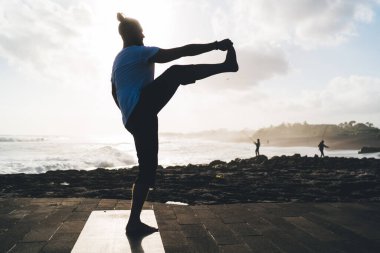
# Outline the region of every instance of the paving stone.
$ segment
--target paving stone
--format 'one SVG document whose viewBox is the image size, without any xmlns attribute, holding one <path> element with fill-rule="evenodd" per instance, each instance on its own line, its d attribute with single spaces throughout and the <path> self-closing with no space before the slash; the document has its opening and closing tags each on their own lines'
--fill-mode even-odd
<svg viewBox="0 0 380 253">
<path fill-rule="evenodd" d="M 131 203 L 122 203 L 118 202 L 115 207 L 114 209 L 117 210 L 130 210 L 131 208 Z"/>
<path fill-rule="evenodd" d="M 131 200 L 127 199 L 118 199 L 117 202 L 119 204 L 131 204 Z"/>
<path fill-rule="evenodd" d="M 313 204 L 312 203 L 308 204 L 300 203 L 287 202 L 285 203 L 277 203 L 276 202 L 277 208 L 265 208 L 265 206 L 261 206 L 265 209 L 265 213 L 275 215 L 281 217 L 293 217 L 302 216 L 302 214 L 315 210 L 315 208 Z"/>
<path fill-rule="evenodd" d="M 59 228 L 61 225 L 62 224 L 58 224 L 54 226 L 48 225 L 46 226 L 40 225 L 36 227 L 34 227 L 31 231 L 26 234 L 22 240 L 24 242 L 31 242 L 44 241 L 48 241 Z"/>
<path fill-rule="evenodd" d="M 293 253 L 299 252 L 306 253 L 313 252 L 313 251 L 295 238 L 285 232 L 277 229 L 273 230 L 268 230 L 263 232 L 263 237 L 264 237 L 271 240 L 275 245 L 283 251 L 286 252 L 295 252 Z"/>
<path fill-rule="evenodd" d="M 277 228 L 272 223 L 263 217 L 255 216 L 251 216 L 253 217 L 247 217 L 247 223 L 251 225 L 253 228 L 261 233 L 263 233 L 266 231 L 270 230 L 274 230 Z"/>
<path fill-rule="evenodd" d="M 151 202 L 145 202 L 143 206 L 143 210 L 153 210 L 153 203 Z"/>
<path fill-rule="evenodd" d="M 62 225 L 57 231 L 57 233 L 80 233 L 84 226 L 86 222 L 87 221 L 67 221 L 62 224 Z"/>
<path fill-rule="evenodd" d="M 205 227 L 200 224 L 193 224 L 189 225 L 182 225 L 181 224 L 180 229 L 187 238 L 192 237 L 203 237 L 207 236 L 207 232 L 205 228 Z"/>
<path fill-rule="evenodd" d="M 249 247 L 245 244 L 236 244 L 234 245 L 225 245 L 219 246 L 219 252 L 224 253 L 252 253 L 252 252 Z"/>
<path fill-rule="evenodd" d="M 4 234 L 8 231 L 8 228 L 0 228 L 0 236 Z"/>
<path fill-rule="evenodd" d="M 86 221 L 90 215 L 91 213 L 91 211 L 86 211 L 84 212 L 72 212 L 68 218 L 67 217 L 67 221 Z"/>
<path fill-rule="evenodd" d="M 118 200 L 114 199 L 102 199 L 98 204 L 98 205 L 96 209 L 97 210 L 113 210 L 116 205 Z"/>
<path fill-rule="evenodd" d="M 30 204 L 32 200 L 31 198 L 14 198 L 13 200 L 13 204 L 14 202 L 17 206 L 21 207 L 24 207 L 30 205 Z"/>
<path fill-rule="evenodd" d="M 43 247 L 46 243 L 44 242 L 32 242 L 28 243 L 20 242 L 15 245 L 9 253 L 39 253 Z"/>
<path fill-rule="evenodd" d="M 247 223 L 235 223 L 231 224 L 227 224 L 227 227 L 233 231 L 233 232 L 239 236 L 249 236 L 254 235 L 258 236 L 262 235 L 262 233 L 254 228 L 254 227 Z"/>
<path fill-rule="evenodd" d="M 219 249 L 214 240 L 208 235 L 204 237 L 193 237 L 187 238 L 187 243 L 188 241 L 189 248 L 193 249 L 195 252 L 204 253 L 208 253 L 219 252 Z"/>
<path fill-rule="evenodd" d="M 194 212 L 196 216 L 197 217 L 201 220 L 206 219 L 215 219 L 219 217 L 215 215 L 216 214 L 212 212 L 212 211 L 207 208 L 208 209 L 194 209 Z"/>
<path fill-rule="evenodd" d="M 61 202 L 61 205 L 64 206 L 78 206 L 81 202 L 81 200 L 65 200 Z"/>
<path fill-rule="evenodd" d="M 16 244 L 16 242 L 22 239 L 25 235 L 27 233 L 31 230 L 34 224 L 22 223 L 16 223 L 16 224 L 9 229 L 8 229 L 6 233 L 0 235 L 0 252 L 7 252 L 12 246 Z"/>
<path fill-rule="evenodd" d="M 33 212 L 23 218 L 20 222 L 24 223 L 28 223 L 37 224 L 44 220 L 48 217 L 50 213 L 44 212 L 46 213 L 37 213 Z"/>
<path fill-rule="evenodd" d="M 216 235 L 211 232 L 209 232 L 212 237 L 215 241 L 217 245 L 225 245 L 236 244 L 240 243 L 240 239 L 239 241 L 236 237 L 229 235 L 219 235 L 221 234 Z"/>
<path fill-rule="evenodd" d="M 81 204 L 97 204 L 99 203 L 101 199 L 93 198 L 82 198 L 81 200 Z"/>
<path fill-rule="evenodd" d="M 248 216 L 249 212 L 246 208 L 240 205 L 235 205 L 235 208 L 231 209 L 226 208 L 224 212 L 219 212 L 219 216 L 222 220 L 223 222 L 227 224 L 234 223 L 243 223 L 247 221 L 246 218 Z"/>
<path fill-rule="evenodd" d="M 2 229 L 9 228 L 15 224 L 18 220 L 17 218 L 12 218 L 7 215 L 4 215 L 0 216 L 0 228 Z"/>
<path fill-rule="evenodd" d="M 354 252 L 378 253 L 380 246 L 380 239 L 378 227 L 380 227 L 380 203 L 261 203 L 217 205 L 183 206 L 168 205 L 161 203 L 146 202 L 145 208 L 154 210 L 164 245 L 167 252 L 255 252 L 321 252 L 325 253 Z M 39 252 L 70 252 L 82 229 L 91 211 L 98 208 L 107 209 L 127 209 L 130 205 L 130 200 L 71 198 L 40 198 L 0 199 L 0 252 L 6 252 L 13 247 L 13 251 L 27 249 L 36 250 L 42 245 Z"/>
<path fill-rule="evenodd" d="M 98 205 L 98 202 L 94 203 L 82 203 L 77 206 L 74 211 L 76 212 L 91 211 L 95 209 Z"/>
<path fill-rule="evenodd" d="M 18 240 L 19 239 L 14 238 L 14 237 L 7 235 L 9 234 L 3 234 L 5 235 L 0 235 L 0 252 L 7 252 L 13 247 L 14 247 Z"/>
<path fill-rule="evenodd" d="M 244 223 L 246 221 L 245 217 L 240 215 L 234 214 L 228 214 L 224 215 L 220 215 L 220 217 L 223 222 L 223 223 L 227 224 L 236 223 Z"/>
<path fill-rule="evenodd" d="M 70 253 L 75 244 L 75 241 L 49 241 L 42 249 L 41 253 Z"/>
<path fill-rule="evenodd" d="M 159 220 L 165 220 L 169 219 L 176 220 L 177 218 L 177 217 L 174 212 L 173 210 L 154 210 L 155 216 L 156 214 L 156 219 Z"/>
<path fill-rule="evenodd" d="M 368 220 L 363 219 L 359 217 L 355 217 L 353 220 L 353 217 L 346 214 L 342 212 L 332 212 L 327 215 L 321 214 L 315 214 L 324 218 L 333 223 L 338 224 L 354 232 L 370 239 L 376 240 L 380 240 L 380 230 L 376 229 L 376 227 L 380 227 L 380 224 L 374 224 L 372 220 L 369 224 Z"/>
<path fill-rule="evenodd" d="M 39 198 L 31 200 L 30 205 L 30 206 L 34 206 L 36 207 L 40 206 L 47 207 L 55 207 L 61 205 L 62 201 L 60 200 L 57 201 L 57 200 L 46 198 Z"/>
<path fill-rule="evenodd" d="M 166 245 L 168 246 L 164 246 L 165 252 L 166 253 L 195 253 L 197 252 L 193 249 L 189 248 L 189 246 L 187 245 Z"/>
<path fill-rule="evenodd" d="M 51 239 L 50 241 L 76 241 L 80 234 L 81 233 L 55 233 Z"/>
<path fill-rule="evenodd" d="M 204 225 L 208 232 L 218 245 L 233 244 L 237 244 L 240 242 L 239 241 L 231 230 L 223 223 L 219 220 L 211 219 L 210 220 L 206 220 L 204 221 Z"/>
<path fill-rule="evenodd" d="M 6 205 L 2 207 L 1 206 L 0 215 L 6 215 L 10 213 L 11 212 L 17 208 L 15 207 L 10 205 Z"/>
<path fill-rule="evenodd" d="M 303 217 L 284 217 L 284 219 L 298 228 L 302 230 L 321 241 L 331 241 L 343 239 L 337 235 L 330 231 L 306 219 Z"/>
<path fill-rule="evenodd" d="M 169 246 L 187 245 L 187 241 L 185 237 L 181 231 L 166 231 L 162 233 L 161 232 L 161 237 L 164 247 Z"/>
<path fill-rule="evenodd" d="M 338 224 L 329 221 L 320 216 L 313 213 L 307 213 L 309 214 L 304 214 L 307 219 L 312 221 L 322 226 L 338 235 L 344 239 L 340 241 L 331 243 L 332 247 L 339 249 L 344 252 L 378 252 L 379 247 L 380 249 L 379 241 L 373 241 L 358 234 L 353 231 L 346 228 Z"/>
<path fill-rule="evenodd" d="M 71 197 L 73 198 L 63 198 L 63 201 L 71 202 L 72 201 L 77 201 L 81 202 L 84 201 L 85 198 Z"/>
<path fill-rule="evenodd" d="M 170 219 L 162 220 L 157 219 L 157 223 L 160 231 L 179 231 L 181 230 L 180 226 L 177 221 L 177 220 Z"/>
<path fill-rule="evenodd" d="M 37 213 L 36 214 L 40 213 L 45 214 L 49 214 L 55 211 L 56 211 L 59 206 L 46 206 L 43 205 L 39 206 L 31 206 L 31 207 L 33 211 L 33 213 Z"/>
<path fill-rule="evenodd" d="M 245 237 L 243 238 L 244 240 L 248 245 L 252 252 L 259 253 L 283 253 L 285 252 L 281 250 L 270 240 L 261 236 L 248 236 L 250 237 Z"/>
<path fill-rule="evenodd" d="M 292 224 L 286 221 L 284 218 L 275 216 L 267 216 L 266 218 L 270 220 L 274 224 L 275 224 L 278 229 L 278 231 L 288 235 L 293 238 L 297 238 L 297 243 L 298 243 L 309 250 L 315 252 L 332 253 L 336 253 L 341 251 L 334 247 L 333 244 L 328 241 L 321 241 L 302 230 L 298 228 Z"/>
<path fill-rule="evenodd" d="M 32 212 L 29 210 L 14 210 L 12 211 L 7 215 L 11 218 L 18 219 L 18 220 L 23 218 Z"/>
<path fill-rule="evenodd" d="M 208 206 L 204 205 L 193 205 L 195 206 L 190 206 L 191 209 L 195 210 L 199 210 L 204 209 L 209 210 Z"/>
<path fill-rule="evenodd" d="M 194 215 L 194 213 L 192 209 L 187 206 L 173 206 L 173 210 L 176 215 L 182 214 L 183 215 Z"/>
<path fill-rule="evenodd" d="M 177 219 L 177 222 L 182 225 L 191 224 L 199 224 L 200 222 L 200 220 L 192 214 L 178 214 L 176 215 Z"/>
<path fill-rule="evenodd" d="M 40 222 L 42 224 L 48 224 L 52 225 L 59 224 L 65 221 L 72 213 L 73 208 L 66 208 L 62 209 L 57 209 L 46 217 L 47 218 Z"/>
</svg>

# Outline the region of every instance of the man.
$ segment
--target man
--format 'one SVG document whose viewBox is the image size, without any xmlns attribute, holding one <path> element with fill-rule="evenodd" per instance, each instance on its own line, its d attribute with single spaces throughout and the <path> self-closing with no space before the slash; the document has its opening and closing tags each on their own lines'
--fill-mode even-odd
<svg viewBox="0 0 380 253">
<path fill-rule="evenodd" d="M 324 148 L 330 148 L 328 146 L 324 144 L 324 140 L 322 140 L 318 145 L 318 147 L 321 153 L 321 157 L 324 157 Z"/>
<path fill-rule="evenodd" d="M 130 218 L 126 227 L 127 234 L 148 234 L 159 230 L 141 222 L 140 217 L 142 207 L 150 189 L 155 186 L 155 175 L 158 162 L 157 156 L 158 152 L 158 119 L 157 115 L 175 93 L 179 85 L 186 85 L 216 74 L 227 72 L 237 72 L 238 68 L 235 51 L 232 42 L 228 39 L 206 44 L 192 44 L 170 49 L 163 49 L 156 47 L 146 47 L 143 42 L 144 36 L 142 28 L 138 21 L 118 13 L 117 17 L 119 21 L 119 33 L 123 40 L 123 48 L 116 57 L 113 65 L 111 81 L 112 85 L 112 94 L 116 104 L 120 108 L 124 126 L 133 136 L 137 153 L 139 166 L 139 172 L 133 187 L 132 205 Z M 218 64 L 174 65 L 170 67 L 160 76 L 154 79 L 154 63 L 166 63 L 187 56 L 196 56 L 214 50 L 228 51 L 224 62 Z"/>
<path fill-rule="evenodd" d="M 257 142 L 254 142 L 255 146 L 256 144 L 256 148 L 255 152 L 256 156 L 259 156 L 260 155 L 259 151 L 261 143 L 260 145 L 260 139 L 257 139 Z"/>
</svg>

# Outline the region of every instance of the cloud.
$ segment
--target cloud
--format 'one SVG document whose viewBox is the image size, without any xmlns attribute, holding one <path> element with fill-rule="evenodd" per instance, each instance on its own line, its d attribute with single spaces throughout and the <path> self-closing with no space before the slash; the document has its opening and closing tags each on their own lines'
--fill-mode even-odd
<svg viewBox="0 0 380 253">
<path fill-rule="evenodd" d="M 86 51 L 88 46 L 88 40 L 82 40 L 83 36 L 88 34 L 88 29 L 93 23 L 93 17 L 90 9 L 86 4 L 79 2 L 66 5 L 59 4 L 54 1 L 16 1 L 12 1 L 2 2 L 2 7 L 0 13 L 0 28 L 2 32 L 0 35 L 0 50 L 2 58 L 6 59 L 11 66 L 20 70 L 23 74 L 32 76 L 38 79 L 66 81 L 71 76 L 78 77 L 85 76 L 96 69 L 96 63 L 91 62 L 92 58 Z"/>
<path fill-rule="evenodd" d="M 380 78 L 377 78 L 365 76 L 351 76 L 347 78 L 337 77 L 330 81 L 325 90 L 321 92 L 320 97 L 321 106 L 327 110 L 331 110 L 336 113 L 343 113 L 347 112 L 359 114 L 364 114 L 379 113 L 378 110 L 380 107 L 380 100 L 378 99 L 380 96 Z"/>
<path fill-rule="evenodd" d="M 374 13 L 373 9 L 375 3 L 371 0 L 355 1 L 357 0 L 290 0 L 286 1 L 270 0 L 238 0 L 234 1 L 227 1 L 227 6 L 219 7 L 215 12 L 213 16 L 214 31 L 218 34 L 225 34 L 225 31 L 234 31 L 234 38 L 241 44 L 247 45 L 264 43 L 281 44 L 281 45 L 288 44 L 298 46 L 307 49 L 311 49 L 323 46 L 333 46 L 341 44 L 356 34 L 356 26 L 361 23 L 370 23 L 373 19 Z"/>
<path fill-rule="evenodd" d="M 234 41 L 240 65 L 240 71 L 234 75 L 233 80 L 238 84 L 231 87 L 231 82 L 226 82 L 222 77 L 215 80 L 219 86 L 238 89 L 247 88 L 279 75 L 285 75 L 291 71 L 291 66 L 288 59 L 290 56 L 285 53 L 291 50 L 315 50 L 322 47 L 330 47 L 337 46 L 357 35 L 356 28 L 358 24 L 372 22 L 374 14 L 373 10 L 375 3 L 371 0 L 358 1 L 352 0 L 343 1 L 339 0 L 291 0 L 287 1 L 269 0 L 235 0 L 235 1 L 222 1 L 215 10 L 215 5 L 208 5 L 214 33 L 217 38 L 229 37 Z"/>
<path fill-rule="evenodd" d="M 183 41 L 187 43 L 230 37 L 235 43 L 241 70 L 234 76 L 235 87 L 224 81 L 225 77 L 215 79 L 221 87 L 246 88 L 279 75 L 286 75 L 291 69 L 286 51 L 289 45 L 304 48 L 313 48 L 336 45 L 355 35 L 355 26 L 359 23 L 370 23 L 373 18 L 373 1 L 303 0 L 278 1 L 272 0 L 254 0 L 218 1 L 212 4 L 195 2 L 168 0 L 167 4 L 160 9 L 165 13 L 158 21 L 155 13 L 149 12 L 144 16 L 142 10 L 128 2 L 129 10 L 140 10 L 134 14 L 139 14 L 157 42 L 172 46 L 179 46 L 172 41 Z M 103 16 L 106 5 L 100 2 L 84 1 L 45 1 L 39 0 L 31 1 L 3 1 L 0 13 L 0 55 L 14 66 L 41 79 L 69 84 L 93 82 L 95 78 L 104 80 L 110 75 L 107 70 L 112 63 L 113 51 L 107 49 L 112 40 L 120 42 L 116 30 L 109 31 L 111 26 L 116 27 L 114 16 Z M 207 54 L 205 62 L 220 58 Z M 162 22 L 163 26 L 171 26 L 170 30 L 157 26 L 156 22 Z M 169 17 L 179 21 L 174 24 Z M 101 26 L 101 18 L 107 26 Z M 148 42 L 152 36 L 147 36 Z M 169 43 L 164 38 L 170 39 Z"/>
<path fill-rule="evenodd" d="M 368 76 L 361 76 L 354 75 L 346 77 L 336 77 L 330 80 L 326 85 L 322 85 L 323 89 L 319 90 L 290 90 L 286 93 L 282 92 L 267 91 L 262 88 L 258 87 L 258 92 L 262 92 L 263 99 L 256 99 L 257 95 L 252 93 L 251 103 L 247 102 L 246 105 L 249 108 L 259 107 L 262 112 L 256 111 L 251 112 L 255 114 L 269 115 L 272 122 L 299 122 L 306 120 L 316 122 L 335 122 L 349 120 L 353 119 L 361 121 L 371 121 L 380 124 L 379 118 L 380 114 L 378 110 L 380 107 L 380 78 Z M 250 101 L 246 97 L 245 101 Z"/>
<path fill-rule="evenodd" d="M 272 78 L 279 75 L 285 75 L 289 70 L 289 65 L 286 57 L 282 50 L 268 46 L 267 47 L 257 48 L 237 48 L 237 57 L 239 65 L 239 71 L 236 73 L 229 73 L 217 76 L 212 79 L 212 84 L 211 89 L 215 85 L 220 88 L 233 89 L 245 91 L 251 87 L 258 84 L 262 81 Z"/>
</svg>

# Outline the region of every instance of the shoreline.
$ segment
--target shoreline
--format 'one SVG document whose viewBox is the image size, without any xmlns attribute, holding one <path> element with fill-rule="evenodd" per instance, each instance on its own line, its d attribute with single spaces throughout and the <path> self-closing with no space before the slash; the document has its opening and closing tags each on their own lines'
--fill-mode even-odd
<svg viewBox="0 0 380 253">
<path fill-rule="evenodd" d="M 192 204 L 217 204 L 267 202 L 336 202 L 361 201 L 380 202 L 380 160 L 372 158 L 350 158 L 328 157 L 323 158 L 311 157 L 302 157 L 298 155 L 292 156 L 275 156 L 269 159 L 264 156 L 245 159 L 237 159 L 227 162 L 217 160 L 207 164 L 159 167 L 157 171 L 156 189 L 149 194 L 148 201 L 163 202 L 174 201 Z M 101 168 L 89 171 L 81 170 L 73 170 L 51 171 L 41 174 L 0 174 L 0 197 L 4 198 L 23 197 L 77 197 L 131 199 L 131 188 L 139 168 L 135 166 L 131 168 L 116 169 L 112 170 Z"/>
</svg>

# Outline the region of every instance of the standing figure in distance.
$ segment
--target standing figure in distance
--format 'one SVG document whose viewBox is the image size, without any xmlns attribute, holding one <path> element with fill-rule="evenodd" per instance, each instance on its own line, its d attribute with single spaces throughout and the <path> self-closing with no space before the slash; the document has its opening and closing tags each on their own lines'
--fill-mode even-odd
<svg viewBox="0 0 380 253">
<path fill-rule="evenodd" d="M 118 29 L 123 41 L 123 47 L 114 60 L 111 79 L 112 87 L 112 94 L 116 104 L 121 111 L 124 126 L 133 135 L 139 164 L 139 172 L 132 190 L 132 203 L 131 212 L 126 229 L 127 235 L 142 235 L 152 233 L 159 230 L 141 222 L 140 217 L 141 211 L 150 189 L 154 188 L 156 171 L 158 164 L 158 114 L 173 96 L 180 85 L 186 85 L 219 73 L 239 71 L 235 51 L 232 42 L 228 39 L 205 44 L 190 44 L 176 48 L 166 49 L 144 46 L 143 40 L 144 36 L 142 27 L 136 19 L 128 18 L 119 12 L 117 16 L 120 23 Z M 214 50 L 227 51 L 224 62 L 216 64 L 174 65 L 170 67 L 154 80 L 154 63 L 166 63 L 187 56 L 194 56 Z"/>
<path fill-rule="evenodd" d="M 255 146 L 256 144 L 256 148 L 255 152 L 256 156 L 259 156 L 260 155 L 259 151 L 261 143 L 260 145 L 260 139 L 257 139 L 257 142 L 254 142 Z"/>
<path fill-rule="evenodd" d="M 321 157 L 324 157 L 324 148 L 330 148 L 328 146 L 324 144 L 324 140 L 322 140 L 318 145 L 318 147 L 321 153 Z"/>
</svg>

